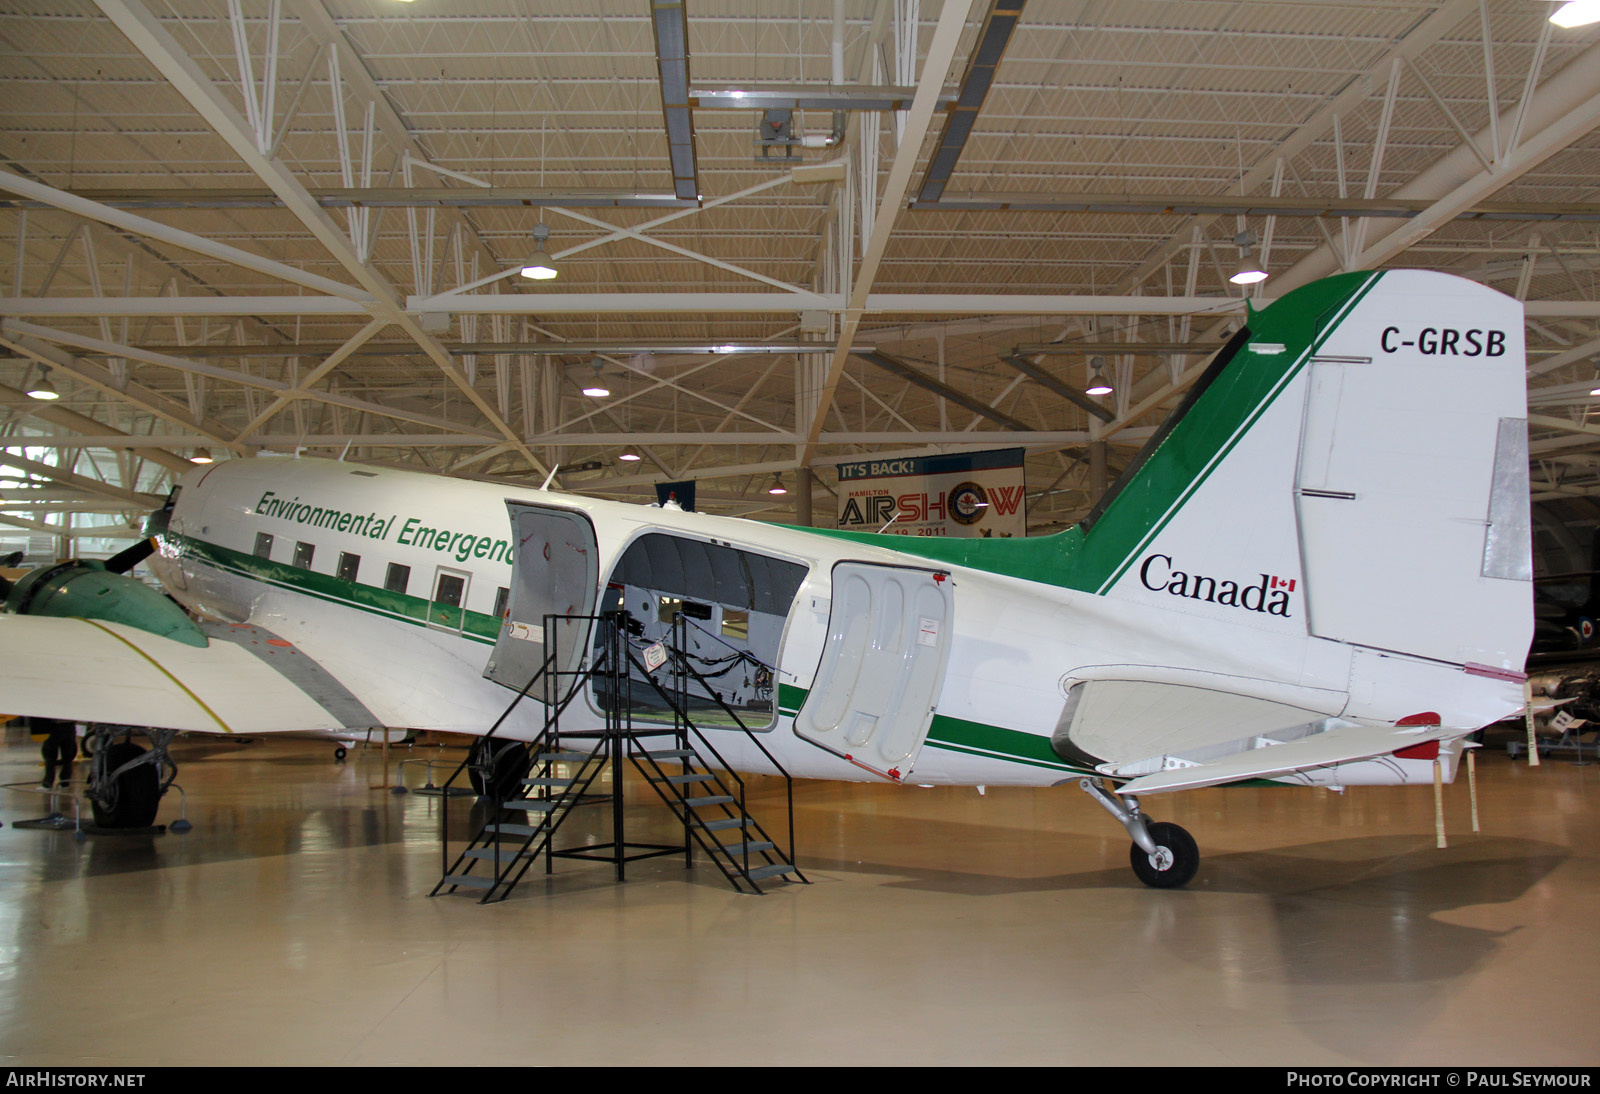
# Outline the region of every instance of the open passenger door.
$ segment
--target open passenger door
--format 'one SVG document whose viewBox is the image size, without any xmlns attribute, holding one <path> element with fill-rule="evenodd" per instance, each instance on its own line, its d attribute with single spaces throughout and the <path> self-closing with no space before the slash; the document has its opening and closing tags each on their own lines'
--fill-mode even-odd
<svg viewBox="0 0 1600 1094">
<path fill-rule="evenodd" d="M 572 673 L 580 668 L 588 637 L 588 623 L 557 623 L 552 634 L 546 634 L 546 615 L 593 615 L 598 586 L 598 549 L 594 528 L 581 512 L 518 502 L 506 502 L 515 542 L 510 595 L 494 649 L 484 674 L 488 679 L 521 691 L 544 663 L 552 640 L 555 644 L 557 672 Z"/>
</svg>

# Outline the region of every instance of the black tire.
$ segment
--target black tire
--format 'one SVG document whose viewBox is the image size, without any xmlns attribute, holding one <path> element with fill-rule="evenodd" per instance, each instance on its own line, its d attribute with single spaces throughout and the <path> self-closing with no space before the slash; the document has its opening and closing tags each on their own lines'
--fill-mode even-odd
<svg viewBox="0 0 1600 1094">
<path fill-rule="evenodd" d="M 108 800 L 92 799 L 92 806 L 95 824 L 103 828 L 146 828 L 153 825 L 161 798 L 160 773 L 155 765 L 146 763 L 127 771 L 109 787 L 104 789 Z M 144 748 L 129 741 L 109 746 L 107 772 L 112 772 L 146 752 Z"/>
<path fill-rule="evenodd" d="M 477 738 L 469 751 L 468 771 L 474 791 L 481 797 L 487 797 L 499 803 L 517 796 L 521 779 L 529 773 L 530 761 L 527 745 L 518 742 L 485 738 Z M 493 756 L 493 769 L 486 779 L 485 770 L 490 764 L 489 755 Z"/>
<path fill-rule="evenodd" d="M 1149 833 L 1159 849 L 1164 849 L 1171 858 L 1164 870 L 1135 842 L 1130 849 L 1130 862 L 1135 875 L 1146 885 L 1157 888 L 1172 888 L 1184 886 L 1196 875 L 1200 860 L 1196 841 L 1183 827 L 1167 822 L 1154 822 L 1147 825 Z"/>
<path fill-rule="evenodd" d="M 347 756 L 347 751 L 345 747 L 341 746 L 337 746 L 334 751 L 334 757 L 336 762 L 343 762 Z"/>
</svg>

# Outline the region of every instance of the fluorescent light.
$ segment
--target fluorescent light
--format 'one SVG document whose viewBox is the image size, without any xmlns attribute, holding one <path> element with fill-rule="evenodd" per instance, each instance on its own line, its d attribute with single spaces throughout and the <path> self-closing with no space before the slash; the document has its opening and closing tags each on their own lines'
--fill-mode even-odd
<svg viewBox="0 0 1600 1094">
<path fill-rule="evenodd" d="M 620 460 L 628 462 L 636 462 L 642 459 L 639 453 L 631 447 L 627 447 L 619 456 Z"/>
<path fill-rule="evenodd" d="M 1111 394 L 1114 390 L 1113 386 L 1103 380 L 1097 380 L 1085 389 L 1086 394 L 1093 396 L 1099 396 Z"/>
<path fill-rule="evenodd" d="M 1600 0 L 1569 0 L 1549 16 L 1549 22 L 1565 29 L 1569 29 L 1600 22 Z"/>
<path fill-rule="evenodd" d="M 582 394 L 589 397 L 596 398 L 604 398 L 610 395 L 609 389 L 597 383 L 595 383 L 582 389 Z"/>
</svg>

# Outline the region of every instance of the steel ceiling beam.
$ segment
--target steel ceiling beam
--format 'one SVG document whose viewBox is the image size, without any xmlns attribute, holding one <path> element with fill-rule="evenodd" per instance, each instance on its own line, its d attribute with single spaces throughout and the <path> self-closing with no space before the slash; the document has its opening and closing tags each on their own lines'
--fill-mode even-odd
<svg viewBox="0 0 1600 1094">
<path fill-rule="evenodd" d="M 697 201 L 678 198 L 672 194 L 601 190 L 574 192 L 554 192 L 531 188 L 503 187 L 473 188 L 381 186 L 369 187 L 307 188 L 312 199 L 323 208 L 446 208 L 459 209 L 567 206 L 576 207 L 669 209 L 698 207 Z M 71 195 L 113 209 L 210 209 L 287 208 L 285 201 L 268 188 L 199 187 L 195 188 L 150 188 L 76 189 Z M 54 202 L 20 196 L 15 198 L 0 198 L 0 208 L 47 208 Z"/>
<path fill-rule="evenodd" d="M 421 346 L 437 367 L 538 473 L 547 469 L 467 379 L 451 358 L 413 316 L 406 313 L 394 288 L 357 255 L 349 240 L 280 160 L 259 151 L 249 126 L 206 75 L 139 0 L 95 0 L 98 7 L 249 168 L 270 187 L 332 257 L 373 297 L 369 314 L 396 325 Z"/>
<path fill-rule="evenodd" d="M 1015 368 L 1025 376 L 1104 422 L 1112 422 L 1115 417 L 1114 412 L 1102 405 L 1084 391 L 1052 375 L 1024 357 L 1018 353 L 999 355 L 999 359 Z"/>
<path fill-rule="evenodd" d="M 127 433 L 107 424 L 55 403 L 46 403 L 28 396 L 25 392 L 0 384 L 0 403 L 17 408 L 20 412 L 78 434 L 77 445 L 91 448 L 90 436 L 108 437 L 115 441 L 122 439 L 132 442 L 126 445 L 111 444 L 105 447 L 135 447 L 152 450 L 141 454 L 143 458 L 175 472 L 186 471 L 192 466 L 189 461 L 167 449 L 174 446 L 181 447 L 210 444 L 210 440 L 198 435 L 172 439 L 147 437 Z M 33 444 L 31 437 L 25 442 L 15 442 L 9 437 L 0 437 L 0 445 L 19 443 Z M 73 438 L 63 438 L 64 446 L 70 447 Z"/>
<path fill-rule="evenodd" d="M 912 208 L 919 202 L 938 202 L 961 156 L 994 79 L 995 73 L 1019 21 L 1026 0 L 990 0 L 990 5 L 981 22 L 977 41 L 968 59 L 966 68 L 959 85 L 956 102 L 950 110 L 936 147 L 929 160 Z"/>
<path fill-rule="evenodd" d="M 832 353 L 834 342 L 768 342 L 596 341 L 575 340 L 568 342 L 443 342 L 443 349 L 454 355 L 518 354 L 531 356 L 655 355 L 777 355 L 803 353 Z M 293 344 L 211 344 L 184 346 L 160 346 L 158 351 L 174 356 L 192 358 L 271 358 L 328 356 L 342 346 L 332 342 L 301 342 Z M 422 350 L 411 342 L 368 343 L 347 355 L 356 358 L 420 356 Z M 877 347 L 860 346 L 869 351 Z"/>
<path fill-rule="evenodd" d="M 863 241 L 861 257 L 847 304 L 840 318 L 838 343 L 819 389 L 806 440 L 799 453 L 799 466 L 810 466 L 861 320 L 868 311 L 869 297 L 898 216 L 903 207 L 921 149 L 974 0 L 943 0 L 911 109 L 905 113 L 901 135 L 869 237 Z"/>
<path fill-rule="evenodd" d="M 765 84 L 747 89 L 690 89 L 687 102 L 694 108 L 716 110 L 765 110 L 769 109 L 820 110 L 897 111 L 909 109 L 917 88 L 908 86 L 848 84 L 841 86 L 806 84 Z M 957 104 L 960 89 L 945 89 L 938 97 L 935 109 L 948 110 Z"/>
<path fill-rule="evenodd" d="M 1396 59 L 1409 62 L 1460 26 L 1463 21 L 1477 12 L 1479 0 L 1446 0 L 1395 38 L 1392 47 L 1362 73 L 1351 74 L 1340 90 L 1303 122 L 1288 131 L 1273 151 L 1244 171 L 1236 186 L 1227 187 L 1245 193 L 1271 181 L 1280 160 L 1291 161 L 1323 139 L 1338 117 L 1350 117 L 1369 101 L 1375 82 L 1390 69 Z M 1150 253 L 1132 272 L 1118 281 L 1118 288 L 1128 290 L 1143 283 L 1174 255 L 1188 248 L 1192 225 L 1184 225 Z M 1206 215 L 1196 223 L 1203 228 L 1212 219 Z"/>
<path fill-rule="evenodd" d="M 372 294 L 349 285 L 151 220 L 34 181 L 0 169 L 0 189 L 25 196 L 41 205 L 55 208 L 168 244 L 347 301 L 369 302 Z"/>
<path fill-rule="evenodd" d="M 468 296 L 407 298 L 406 321 L 428 314 L 589 315 L 604 314 L 793 315 L 810 310 L 845 312 L 852 310 L 838 294 L 625 292 L 621 293 L 557 292 L 546 294 L 476 294 Z M 868 293 L 857 308 L 858 315 L 1043 316 L 1237 316 L 1246 313 L 1246 301 L 1238 297 L 935 293 Z M 373 309 L 333 297 L 282 296 L 234 297 L 0 297 L 0 316 L 20 317 L 215 316 L 371 316 Z M 1600 318 L 1600 302 L 1584 300 L 1541 300 L 1524 302 L 1525 315 L 1531 318 Z M 422 350 L 433 360 L 450 357 L 443 344 L 432 339 Z M 1276 297 L 1251 297 L 1250 305 L 1263 308 Z"/>
<path fill-rule="evenodd" d="M 1295 197 L 1177 194 L 1170 193 L 1133 195 L 1104 193 L 1061 194 L 972 192 L 948 195 L 935 201 L 914 198 L 907 207 L 915 211 L 982 212 L 1004 211 L 1096 213 L 1129 215 L 1236 216 L 1277 216 L 1334 219 L 1349 217 L 1412 219 L 1427 213 L 1434 205 L 1433 199 L 1393 197 L 1379 198 Z M 1586 223 L 1600 222 L 1600 202 L 1539 202 L 1479 201 L 1460 209 L 1451 219 L 1461 221 L 1567 222 Z"/>
<path fill-rule="evenodd" d="M 675 195 L 679 200 L 698 201 L 700 193 L 689 90 L 689 66 L 687 20 L 683 0 L 650 0 L 651 20 L 664 122 Z"/>
<path fill-rule="evenodd" d="M 880 351 L 868 352 L 853 349 L 854 356 L 932 393 L 946 401 L 962 407 L 1010 430 L 1021 432 L 1031 431 L 1031 427 L 1017 419 L 995 409 L 975 398 L 958 391 L 922 372 L 909 364 Z"/>
<path fill-rule="evenodd" d="M 1497 155 L 1492 171 L 1483 169 L 1477 152 L 1464 141 L 1391 194 L 1392 198 L 1429 200 L 1429 209 L 1399 223 L 1379 222 L 1374 230 L 1389 229 L 1352 261 L 1353 268 L 1371 268 L 1387 261 L 1429 235 L 1580 138 L 1600 125 L 1600 43 L 1594 44 L 1548 78 L 1524 104 L 1514 104 L 1498 116 L 1499 125 L 1508 129 L 1519 124 L 1524 135 L 1513 151 Z M 1271 281 L 1274 291 L 1281 293 L 1337 271 L 1341 262 L 1326 241 Z M 1474 137 L 1480 144 L 1488 140 L 1488 126 Z"/>
</svg>

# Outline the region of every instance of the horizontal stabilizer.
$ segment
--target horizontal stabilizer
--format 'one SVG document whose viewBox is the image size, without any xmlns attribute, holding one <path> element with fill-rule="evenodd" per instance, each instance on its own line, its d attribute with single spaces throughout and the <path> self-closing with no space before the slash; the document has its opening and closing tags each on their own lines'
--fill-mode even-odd
<svg viewBox="0 0 1600 1094">
<path fill-rule="evenodd" d="M 11 714 L 211 732 L 244 733 L 328 731 L 351 728 L 352 699 L 341 703 L 322 693 L 338 686 L 314 662 L 287 643 L 255 628 L 245 628 L 237 640 L 212 638 L 207 647 L 195 647 L 120 624 L 71 618 L 0 615 L 0 711 Z"/>
<path fill-rule="evenodd" d="M 1118 794 L 1142 794 L 1172 791 L 1217 785 L 1252 778 L 1267 778 L 1316 767 L 1373 758 L 1438 739 L 1461 735 L 1460 729 L 1444 729 L 1435 726 L 1401 729 L 1390 726 L 1344 726 L 1279 744 L 1257 748 L 1194 766 L 1177 768 L 1137 778 L 1117 789 Z"/>
</svg>

